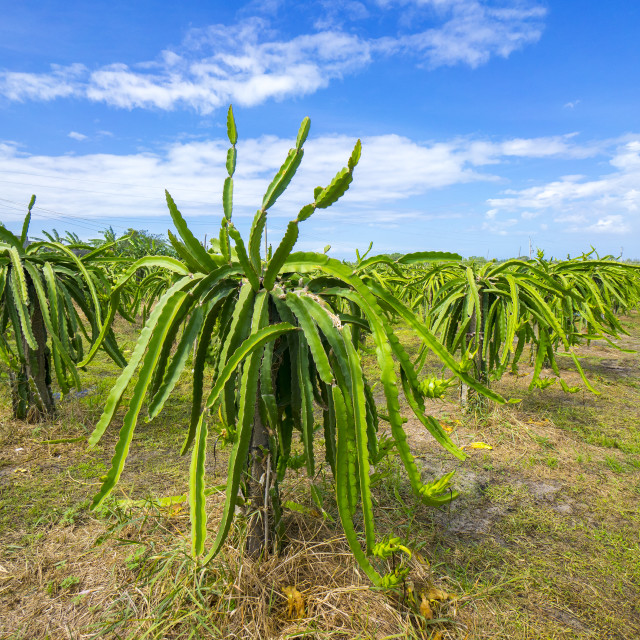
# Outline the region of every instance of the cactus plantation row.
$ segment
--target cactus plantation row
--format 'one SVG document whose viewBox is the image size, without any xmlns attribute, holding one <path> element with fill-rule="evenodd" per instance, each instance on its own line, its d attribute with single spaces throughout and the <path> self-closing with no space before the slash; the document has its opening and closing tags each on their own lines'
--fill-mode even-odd
<svg viewBox="0 0 640 640">
<path fill-rule="evenodd" d="M 519 259 L 477 265 L 456 254 L 425 251 L 393 258 L 358 254 L 355 262 L 342 262 L 322 253 L 294 251 L 303 221 L 341 200 L 351 185 L 361 154 L 360 140 L 329 184 L 315 188 L 275 248 L 264 246 L 269 211 L 290 183 L 302 161 L 310 122 L 304 118 L 293 147 L 268 187 L 253 219 L 248 238 L 243 238 L 232 219 L 237 132 L 231 107 L 226 121 L 229 140 L 219 233 L 206 247 L 196 239 L 169 192 L 165 198 L 178 235 L 169 232 L 169 243 L 146 242 L 140 236 L 110 237 L 92 248 L 75 237 L 47 236 L 47 241 L 26 242 L 33 198 L 20 236 L 0 226 L 0 358 L 10 377 L 14 416 L 35 422 L 55 414 L 51 385 L 54 380 L 62 394 L 81 387 L 81 374 L 102 348 L 122 369 L 88 442 L 94 448 L 115 420 L 120 404 L 127 405 L 111 464 L 91 505 L 100 508 L 119 482 L 142 410 L 149 421 L 161 413 L 185 367 L 193 370 L 193 387 L 180 454 L 192 456 L 188 480 L 192 555 L 205 565 L 222 549 L 239 506 L 247 523 L 246 553 L 257 557 L 277 549 L 281 536 L 283 507 L 279 488 L 289 470 L 304 468 L 312 479 L 319 464 L 326 465 L 333 475 L 339 517 L 353 555 L 373 584 L 389 588 L 401 582 L 407 569 L 401 563 L 388 572 L 384 561 L 394 550 L 408 550 L 398 538 L 378 537 L 371 488 L 371 473 L 394 447 L 418 502 L 437 507 L 455 499 L 451 473 L 426 483 L 408 442 L 401 407 L 405 406 L 445 450 L 462 461 L 466 456 L 436 419 L 427 413 L 428 403 L 459 383 L 465 402 L 469 391 L 477 404 L 507 402 L 490 385 L 527 356 L 534 365 L 531 387 L 543 388 L 558 381 L 565 392 L 577 391 L 560 376 L 557 353 L 569 354 L 587 391 L 599 393 L 582 370 L 574 346 L 597 338 L 612 341 L 625 332 L 616 314 L 638 306 L 640 282 L 636 266 L 589 254 L 573 260 Z M 231 443 L 223 514 L 214 541 L 207 540 L 205 455 L 215 430 Z M 131 354 L 125 359 L 112 330 L 116 314 L 130 320 L 142 314 L 145 325 Z M 422 345 L 417 357 L 410 357 L 396 334 L 398 326 L 407 327 Z M 435 356 L 448 373 L 441 378 L 422 374 L 427 355 Z M 381 377 L 368 380 L 362 357 L 373 351 Z M 293 439 L 300 438 L 302 452 L 292 454 Z M 550 367 L 556 377 L 541 377 L 544 367 Z"/>
</svg>

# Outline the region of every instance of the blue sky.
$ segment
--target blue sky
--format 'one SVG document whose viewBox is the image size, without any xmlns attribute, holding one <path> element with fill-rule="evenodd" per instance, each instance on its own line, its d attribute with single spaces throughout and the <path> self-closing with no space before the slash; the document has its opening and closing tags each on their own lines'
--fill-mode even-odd
<svg viewBox="0 0 640 640">
<path fill-rule="evenodd" d="M 246 230 L 270 179 L 291 146 L 303 116 L 311 116 L 312 126 L 302 167 L 287 193 L 270 212 L 269 233 L 273 242 L 319 184 L 325 184 L 344 165 L 356 138 L 362 138 L 363 152 L 350 193 L 329 210 L 319 212 L 303 226 L 298 248 L 313 251 L 331 243 L 334 256 L 349 258 L 373 240 L 375 252 L 446 250 L 498 258 L 529 252 L 529 242 L 553 256 L 575 255 L 594 247 L 600 252 L 640 259 L 640 76 L 640 4 L 635 0 L 547 0 L 328 0 L 240 2 L 80 1 L 55 2 L 26 0 L 2 3 L 0 27 L 0 221 L 17 230 L 32 192 L 38 195 L 32 230 L 71 230 L 88 239 L 109 225 L 119 232 L 131 227 L 162 233 L 171 226 L 162 191 L 167 188 L 198 236 L 217 234 L 227 144 L 224 125 L 227 105 L 233 102 L 239 133 L 234 220 Z"/>
</svg>

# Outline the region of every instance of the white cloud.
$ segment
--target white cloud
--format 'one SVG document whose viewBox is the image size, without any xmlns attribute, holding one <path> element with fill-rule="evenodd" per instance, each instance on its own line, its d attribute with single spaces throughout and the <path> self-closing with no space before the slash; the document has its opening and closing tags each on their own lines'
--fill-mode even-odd
<svg viewBox="0 0 640 640">
<path fill-rule="evenodd" d="M 144 226 L 149 219 L 168 216 L 162 191 L 167 187 L 188 219 L 211 234 L 218 224 L 228 142 L 223 139 L 177 141 L 154 151 L 124 155 L 92 154 L 55 156 L 31 155 L 14 143 L 0 144 L 0 181 L 3 185 L 0 216 L 5 222 L 21 219 L 30 193 L 39 196 L 35 216 L 52 220 L 60 213 L 99 228 L 121 219 L 120 226 Z M 387 229 L 422 228 L 428 220 L 433 226 L 460 216 L 459 211 L 432 207 L 433 198 L 415 199 L 442 189 L 482 182 L 484 190 L 503 181 L 499 174 L 500 163 L 509 163 L 514 154 L 539 159 L 543 148 L 549 158 L 579 157 L 585 149 L 603 148 L 601 144 L 582 147 L 567 135 L 550 144 L 549 138 L 484 141 L 458 137 L 447 141 L 418 142 L 395 134 L 364 137 L 362 158 L 349 192 L 335 208 L 315 213 L 316 223 L 337 224 L 346 238 L 374 226 Z M 466 227 L 498 235 L 531 234 L 548 226 L 553 232 L 586 233 L 596 236 L 633 232 L 640 200 L 640 137 L 631 137 L 609 152 L 612 171 L 602 176 L 568 175 L 549 182 L 524 189 L 510 189 L 487 201 L 489 205 L 482 221 L 473 222 L 474 204 L 471 199 Z M 323 136 L 308 139 L 303 163 L 290 186 L 270 212 L 274 235 L 311 198 L 315 186 L 328 183 L 346 161 L 356 140 L 345 136 Z M 246 223 L 259 205 L 266 187 L 294 141 L 268 135 L 239 141 L 234 193 L 235 217 Z M 58 224 L 64 227 L 70 219 L 63 218 Z M 493 172 L 484 171 L 490 160 Z M 533 219 L 540 220 L 536 227 L 530 226 Z"/>
<path fill-rule="evenodd" d="M 562 223 L 572 225 L 571 229 L 572 228 L 576 229 L 580 227 L 584 227 L 588 220 L 586 215 L 582 213 L 569 213 L 565 214 L 558 215 L 554 217 L 554 222 L 558 223 Z"/>
<path fill-rule="evenodd" d="M 503 142 L 500 146 L 500 153 L 506 156 L 523 157 L 534 157 L 539 158 L 553 156 L 576 157 L 586 157 L 594 152 L 588 148 L 570 144 L 570 140 L 576 135 L 572 133 L 561 136 L 545 137 L 526 139 L 519 138 Z"/>
<path fill-rule="evenodd" d="M 0 93 L 10 100 L 16 101 L 33 100 L 48 101 L 62 97 L 68 97 L 80 94 L 82 90 L 81 80 L 86 74 L 86 68 L 81 64 L 74 64 L 64 67 L 52 63 L 50 73 L 0 72 Z"/>
<path fill-rule="evenodd" d="M 219 140 L 176 142 L 155 152 L 143 152 L 125 155 L 97 154 L 50 156 L 27 154 L 14 144 L 0 144 L 0 180 L 3 184 L 4 201 L 0 201 L 0 219 L 7 221 L 21 219 L 25 194 L 37 193 L 38 200 L 34 216 L 54 220 L 59 214 L 81 218 L 63 218 L 57 224 L 64 226 L 77 220 L 96 229 L 111 223 L 143 226 L 147 220 L 167 215 L 163 194 L 164 187 L 170 191 L 184 214 L 191 220 L 201 217 L 196 224 L 215 229 L 220 214 L 221 188 L 226 172 L 224 165 L 228 141 Z M 383 135 L 363 138 L 363 152 L 353 185 L 339 206 L 316 214 L 315 219 L 337 220 L 351 232 L 382 224 L 389 228 L 459 217 L 455 211 L 446 213 L 417 210 L 407 199 L 435 190 L 472 182 L 497 180 L 495 176 L 479 172 L 469 148 L 473 141 L 458 139 L 446 142 L 420 143 L 398 135 Z M 308 140 L 304 160 L 295 179 L 270 213 L 275 226 L 296 215 L 300 207 L 312 199 L 313 189 L 319 184 L 327 184 L 345 163 L 356 140 L 345 136 L 325 136 Z M 247 218 L 253 215 L 271 178 L 278 169 L 293 141 L 270 136 L 239 141 L 234 193 L 235 217 Z"/>
<path fill-rule="evenodd" d="M 547 158 L 551 157 L 568 158 L 588 158 L 602 151 L 601 145 L 592 143 L 585 145 L 572 142 L 577 134 L 571 133 L 563 135 L 531 138 L 516 138 L 499 142 L 488 140 L 461 139 L 459 145 L 464 148 L 470 162 L 477 166 L 500 163 L 506 157 L 529 158 Z"/>
<path fill-rule="evenodd" d="M 546 14 L 546 10 L 538 4 L 507 3 L 502 7 L 474 0 L 389 0 L 379 3 L 385 6 L 397 4 L 435 11 L 444 21 L 437 27 L 395 38 L 385 38 L 379 44 L 389 52 L 401 50 L 405 53 L 422 56 L 430 67 L 449 66 L 465 63 L 473 68 L 486 63 L 494 55 L 506 58 L 512 53 L 526 45 L 536 42 L 541 36 L 543 28 L 542 20 Z"/>
<path fill-rule="evenodd" d="M 125 155 L 97 154 L 55 156 L 29 155 L 13 143 L 0 144 L 0 178 L 5 198 L 13 202 L 23 202 L 25 193 L 37 193 L 39 204 L 48 209 L 99 221 L 121 217 L 153 217 L 166 215 L 162 189 L 167 188 L 188 216 L 218 216 L 221 188 L 226 172 L 224 165 L 228 143 L 224 138 L 206 141 L 179 141 L 153 152 L 143 152 Z M 538 158 L 540 145 L 561 155 L 580 152 L 580 146 L 547 145 L 547 139 L 522 139 L 490 142 L 459 138 L 449 141 L 419 143 L 406 137 L 390 134 L 364 138 L 362 156 L 354 182 L 344 200 L 351 220 L 360 224 L 381 223 L 392 225 L 411 219 L 422 221 L 439 219 L 433 212 L 416 210 L 403 203 L 409 199 L 439 189 L 478 182 L 491 183 L 500 180 L 499 176 L 482 171 L 489 157 L 494 164 L 508 159 L 514 148 Z M 345 136 L 324 136 L 309 139 L 305 148 L 305 158 L 293 182 L 271 212 L 273 218 L 294 216 L 300 207 L 311 200 L 314 186 L 328 183 L 345 163 L 356 140 Z M 237 216 L 251 216 L 261 201 L 265 189 L 294 141 L 270 136 L 239 141 L 234 198 Z M 506 208 L 504 197 L 485 216 L 499 223 L 498 214 Z M 341 206 L 316 215 L 329 219 L 333 216 L 343 217 L 345 209 Z M 536 216 L 541 208 L 530 206 L 521 217 L 525 219 Z M 631 158 L 617 160 L 631 166 Z M 452 212 L 443 216 L 449 219 L 459 214 Z"/>
<path fill-rule="evenodd" d="M 490 218 L 482 223 L 482 230 L 487 231 L 503 236 L 509 235 L 509 230 L 518 225 L 518 221 L 516 218 L 512 218 L 504 220 L 498 220 L 494 218 Z"/>
<path fill-rule="evenodd" d="M 83 141 L 87 139 L 87 136 L 81 133 L 75 131 L 71 131 L 68 135 L 68 137 L 78 141 Z"/>
<path fill-rule="evenodd" d="M 625 173 L 630 173 L 640 171 L 640 138 L 636 139 L 632 139 L 618 149 L 618 151 L 611 161 L 612 166 L 613 166 Z"/>
<path fill-rule="evenodd" d="M 25 192 L 38 194 L 38 204 L 47 209 L 72 215 L 80 212 L 85 219 L 103 220 L 134 215 L 138 217 L 166 215 L 162 189 L 167 188 L 189 216 L 210 216 L 220 210 L 221 188 L 226 172 L 224 165 L 228 141 L 220 140 L 177 142 L 155 153 L 66 155 L 62 156 L 28 155 L 11 144 L 0 145 L 0 177 L 5 184 L 2 196 L 13 202 L 22 202 Z M 350 208 L 352 218 L 367 224 L 373 222 L 392 223 L 426 214 L 387 207 L 387 203 L 399 202 L 431 190 L 467 182 L 493 179 L 476 171 L 456 142 L 421 144 L 397 135 L 383 135 L 363 139 L 363 155 L 356 172 L 356 178 L 344 201 Z M 305 158 L 294 181 L 271 212 L 272 217 L 293 217 L 300 207 L 312 199 L 313 189 L 319 184 L 328 184 L 338 170 L 345 165 L 356 139 L 340 136 L 326 136 L 308 140 L 305 149 Z M 234 202 L 238 216 L 252 216 L 269 182 L 285 157 L 293 141 L 270 136 L 241 141 L 238 145 L 238 163 L 235 176 Z M 343 215 L 336 210 L 318 212 L 318 216 Z"/>
<path fill-rule="evenodd" d="M 368 18 L 371 14 L 369 9 L 361 2 L 348 0 L 339 2 L 335 0 L 319 0 L 324 12 L 314 20 L 314 27 L 319 30 L 330 28 L 342 28 L 346 22 L 362 20 Z"/>
<path fill-rule="evenodd" d="M 595 223 L 587 227 L 586 231 L 593 232 L 598 234 L 603 233 L 621 234 L 630 231 L 630 227 L 624 220 L 623 216 L 619 215 L 609 215 L 598 219 Z"/>
<path fill-rule="evenodd" d="M 267 100 L 305 95 L 327 86 L 331 80 L 361 68 L 370 62 L 370 45 L 356 36 L 338 31 L 326 31 L 281 41 L 276 39 L 264 40 L 268 27 L 263 20 L 251 19 L 238 26 L 217 25 L 191 31 L 180 52 L 162 51 L 158 61 L 141 63 L 132 67 L 124 63 L 114 63 L 90 72 L 82 65 L 54 69 L 50 74 L 31 74 L 6 71 L 0 73 L 0 93 L 12 100 L 50 100 L 58 97 L 83 96 L 90 100 L 121 108 L 154 108 L 164 110 L 189 107 L 206 114 L 231 102 L 247 106 L 254 106 Z"/>
<path fill-rule="evenodd" d="M 87 81 L 86 95 L 90 100 L 99 101 L 121 108 L 156 108 L 166 110 L 187 106 L 206 114 L 231 102 L 246 106 L 253 106 L 268 100 L 308 94 L 327 86 L 331 80 L 369 63 L 369 46 L 356 36 L 337 32 L 326 32 L 300 36 L 288 41 L 260 41 L 261 34 L 266 28 L 261 20 L 250 20 L 238 27 L 213 26 L 190 32 L 185 55 L 164 51 L 160 62 L 133 69 L 122 63 L 110 65 L 92 73 Z"/>
<path fill-rule="evenodd" d="M 545 10 L 537 5 L 513 1 L 500 8 L 477 0 L 380 2 L 379 3 L 385 23 L 392 24 L 389 12 L 397 4 L 410 4 L 433 25 L 426 30 L 410 32 L 401 29 L 394 35 L 384 38 L 362 37 L 345 30 L 329 9 L 325 23 L 319 22 L 317 32 L 280 40 L 264 19 L 250 16 L 237 25 L 217 25 L 191 30 L 179 49 L 162 51 L 156 60 L 128 64 L 120 61 L 91 71 L 81 63 L 65 67 L 52 65 L 51 73 L 0 72 L 0 94 L 13 101 L 44 100 L 74 96 L 126 109 L 139 108 L 169 110 L 186 107 L 207 114 L 231 102 L 251 107 L 267 100 L 307 95 L 326 87 L 333 80 L 358 71 L 372 62 L 375 57 L 396 56 L 410 57 L 431 67 L 463 64 L 475 67 L 485 63 L 493 56 L 506 57 L 516 50 L 540 38 Z M 346 2 L 339 8 L 344 20 L 360 20 L 369 14 L 368 9 L 360 2 Z"/>
<path fill-rule="evenodd" d="M 546 212 L 558 225 L 565 225 L 564 229 L 569 232 L 598 234 L 609 233 L 623 233 L 631 230 L 640 207 L 640 137 L 631 136 L 613 151 L 609 164 L 616 170 L 593 179 L 582 175 L 568 175 L 544 184 L 518 190 L 506 190 L 501 197 L 488 199 L 488 203 L 495 211 L 510 213 L 521 211 L 522 218 L 531 218 L 538 214 Z"/>
</svg>

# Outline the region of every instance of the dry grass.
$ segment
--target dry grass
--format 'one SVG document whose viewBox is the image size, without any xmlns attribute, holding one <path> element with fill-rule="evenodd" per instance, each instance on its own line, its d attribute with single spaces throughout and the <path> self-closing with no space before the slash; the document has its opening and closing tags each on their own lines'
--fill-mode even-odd
<svg viewBox="0 0 640 640">
<path fill-rule="evenodd" d="M 417 616 L 417 606 L 400 593 L 377 591 L 355 565 L 345 540 L 320 519 L 290 513 L 286 534 L 288 542 L 282 553 L 255 562 L 243 556 L 238 546 L 226 545 L 219 557 L 205 568 L 199 566 L 188 556 L 188 523 L 185 515 L 152 506 L 112 515 L 110 528 L 96 520 L 78 529 L 54 528 L 32 542 L 23 555 L 3 564 L 3 587 L 0 604 L 3 615 L 0 629 L 3 638 L 186 638 L 190 637 L 241 638 L 429 638 L 430 627 Z M 429 567 L 416 558 L 411 563 L 416 593 L 433 585 Z M 284 588 L 295 587 L 304 599 L 300 617 L 289 611 Z M 440 615 L 455 615 L 455 602 L 442 603 Z"/>
<path fill-rule="evenodd" d="M 82 631 L 95 622 L 95 607 L 112 595 L 122 573 L 121 568 L 126 553 L 112 544 L 105 545 L 97 549 L 92 548 L 93 541 L 104 528 L 101 523 L 95 522 L 76 531 L 68 527 L 51 529 L 35 539 L 19 553 L 10 554 L 2 560 L 0 607 L 3 613 L 0 619 L 0 638 L 66 638 L 73 639 L 85 637 Z"/>
<path fill-rule="evenodd" d="M 100 516 L 86 509 L 111 456 L 115 433 L 92 453 L 80 442 L 47 444 L 43 441 L 86 436 L 97 418 L 116 370 L 103 360 L 88 378 L 89 396 L 63 401 L 57 421 L 36 427 L 16 423 L 0 412 L 0 638 L 16 640 L 80 638 L 431 638 L 437 630 L 444 640 L 518 640 L 631 639 L 640 637 L 640 434 L 637 408 L 640 402 L 640 357 L 595 343 L 580 350 L 583 366 L 602 394 L 564 394 L 558 388 L 528 392 L 526 377 L 507 376 L 495 387 L 506 396 L 522 397 L 522 403 L 476 416 L 465 415 L 454 401 L 433 405 L 459 445 L 482 440 L 494 449 L 470 451 L 469 459 L 461 464 L 446 456 L 416 421 L 406 424 L 410 442 L 427 480 L 457 467 L 456 484 L 462 495 L 441 512 L 420 507 L 413 498 L 396 456 L 390 456 L 377 469 L 382 478 L 374 490 L 378 535 L 399 534 L 415 548 L 408 583 L 392 593 L 372 589 L 356 566 L 338 526 L 311 511 L 307 481 L 294 473 L 283 489 L 286 497 L 309 507 L 306 514 L 287 512 L 287 542 L 281 554 L 254 563 L 242 555 L 242 522 L 219 556 L 204 570 L 189 558 L 187 509 L 147 506 L 124 510 L 113 504 Z M 165 413 L 153 423 L 139 425 L 118 497 L 144 498 L 185 493 L 187 462 L 175 453 L 183 434 L 184 404 L 190 386 L 186 375 Z M 457 598 L 432 601 L 436 622 L 428 625 L 417 613 L 421 593 L 434 585 Z M 224 479 L 225 451 L 210 451 L 207 467 L 210 485 Z M 304 615 L 298 619 L 290 615 L 284 588 L 294 586 L 304 598 Z M 313 480 L 321 488 L 327 513 L 336 517 L 331 480 L 320 475 Z M 640 347 L 640 318 L 625 318 L 632 334 L 621 345 Z M 211 535 L 220 515 L 220 497 L 209 497 Z M 578 379 L 567 358 L 563 372 L 570 385 Z"/>
</svg>

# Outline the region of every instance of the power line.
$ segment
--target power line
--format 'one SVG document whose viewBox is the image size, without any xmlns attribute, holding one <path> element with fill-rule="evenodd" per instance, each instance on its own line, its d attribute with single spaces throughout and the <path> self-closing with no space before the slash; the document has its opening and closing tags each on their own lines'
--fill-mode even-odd
<svg viewBox="0 0 640 640">
<path fill-rule="evenodd" d="M 93 232 L 105 229 L 106 225 L 98 223 L 94 223 L 84 218 L 80 218 L 66 215 L 56 211 L 37 206 L 32 209 L 39 217 L 49 221 L 57 220 L 64 223 L 64 222 L 85 228 Z M 2 198 L 0 198 L 0 205 L 12 211 L 24 213 L 25 207 L 13 201 Z M 119 225 L 112 225 L 120 228 L 126 230 L 126 227 Z M 5 202 L 10 203 L 10 205 L 4 204 Z M 46 215 L 51 213 L 55 215 Z"/>
</svg>

